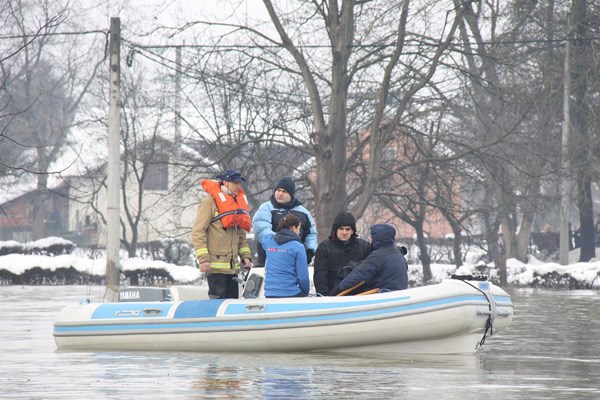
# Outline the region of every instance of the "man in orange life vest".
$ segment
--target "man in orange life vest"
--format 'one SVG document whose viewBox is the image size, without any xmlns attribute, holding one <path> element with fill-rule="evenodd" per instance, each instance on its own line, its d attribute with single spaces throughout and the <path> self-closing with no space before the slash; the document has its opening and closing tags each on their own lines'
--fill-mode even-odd
<svg viewBox="0 0 600 400">
<path fill-rule="evenodd" d="M 239 270 L 239 258 L 248 269 L 251 263 L 251 251 L 246 238 L 246 234 L 251 228 L 251 222 L 246 195 L 241 188 L 241 184 L 246 181 L 238 171 L 229 169 L 216 176 L 217 180 L 209 179 L 201 181 L 202 188 L 209 193 L 200 203 L 192 230 L 192 242 L 201 272 L 208 272 L 209 298 L 239 298 L 238 283 L 234 278 Z"/>
</svg>

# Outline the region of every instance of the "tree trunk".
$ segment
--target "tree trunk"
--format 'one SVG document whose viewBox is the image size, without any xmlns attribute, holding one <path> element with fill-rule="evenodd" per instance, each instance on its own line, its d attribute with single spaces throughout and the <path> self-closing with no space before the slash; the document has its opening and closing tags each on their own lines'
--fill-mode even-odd
<svg viewBox="0 0 600 400">
<path fill-rule="evenodd" d="M 516 248 L 516 258 L 520 261 L 524 263 L 528 262 L 529 247 L 529 243 L 531 228 L 533 224 L 532 215 L 527 218 L 523 217 L 520 226 L 519 231 L 515 238 Z"/>
<path fill-rule="evenodd" d="M 506 254 L 502 255 L 499 248 L 499 240 L 498 231 L 499 225 L 497 221 L 491 221 L 491 218 L 489 214 L 484 213 L 484 219 L 487 245 L 490 256 L 495 266 L 498 271 L 500 284 L 505 286 L 507 282 Z"/>
<path fill-rule="evenodd" d="M 516 236 L 516 258 L 523 263 L 528 263 L 529 245 L 529 241 L 534 219 L 537 211 L 537 202 L 539 198 L 539 179 L 535 179 L 529 186 L 531 188 L 531 192 L 525 202 L 527 205 L 523 207 L 529 207 L 529 209 L 524 212 L 520 224 L 519 231 Z M 536 186 L 535 182 L 536 180 L 538 184 Z"/>
<path fill-rule="evenodd" d="M 47 197 L 47 191 L 44 185 L 38 182 L 37 188 L 35 192 L 35 196 L 32 203 L 33 212 L 32 225 L 32 240 L 37 240 L 46 237 L 45 220 L 46 216 L 45 209 L 45 201 Z"/>
<path fill-rule="evenodd" d="M 330 31 L 330 37 L 332 49 L 331 96 L 328 125 L 324 126 L 320 119 L 315 119 L 315 129 L 318 152 L 317 159 L 317 184 L 313 187 L 316 199 L 315 214 L 319 241 L 324 240 L 329 234 L 331 225 L 336 215 L 340 212 L 346 210 L 348 203 L 346 188 L 347 130 L 348 65 L 354 33 L 354 6 L 352 2 L 344 2 L 340 11 L 336 2 L 329 2 L 329 17 L 327 21 Z"/>
<path fill-rule="evenodd" d="M 516 258 L 517 241 L 516 240 L 515 227 L 516 223 L 512 219 L 511 217 L 500 217 L 500 226 L 502 234 L 504 244 L 505 248 L 505 252 L 506 258 Z"/>
<path fill-rule="evenodd" d="M 421 261 L 423 269 L 423 278 L 422 283 L 426 284 L 432 280 L 431 264 L 431 260 L 429 255 L 425 236 L 421 225 L 415 227 L 417 239 L 417 245 L 419 249 L 419 257 Z"/>
<path fill-rule="evenodd" d="M 37 174 L 37 186 L 35 196 L 32 203 L 33 212 L 32 229 L 32 239 L 35 240 L 43 238 L 47 236 L 45 220 L 46 218 L 45 202 L 47 201 L 48 195 L 47 197 L 48 189 L 47 191 L 48 175 L 45 173 Z M 38 167 L 40 171 L 47 171 L 48 167 L 45 154 L 43 148 L 38 148 L 37 152 L 38 156 Z"/>
<path fill-rule="evenodd" d="M 463 265 L 462 254 L 462 228 L 458 225 L 452 224 L 452 228 L 454 236 L 453 245 L 453 251 L 454 263 L 457 268 Z"/>
<path fill-rule="evenodd" d="M 462 227 L 460 223 L 448 212 L 442 211 L 442 215 L 443 214 L 446 220 L 450 225 L 454 236 L 453 243 L 453 256 L 454 264 L 457 268 L 463 265 L 462 244 Z"/>
<path fill-rule="evenodd" d="M 574 99 L 572 112 L 573 130 L 573 139 L 574 139 L 571 164 L 575 173 L 577 186 L 576 192 L 581 232 L 580 262 L 586 262 L 595 256 L 595 251 L 593 219 L 593 208 L 591 192 L 591 185 L 592 167 L 591 162 L 589 128 L 590 108 L 587 93 L 590 84 L 588 75 L 592 73 L 593 62 L 590 57 L 592 51 L 590 40 L 577 40 L 589 37 L 589 13 L 586 0 L 573 0 L 572 9 L 573 26 L 575 30 L 576 40 L 573 47 L 572 78 L 573 97 Z"/>
<path fill-rule="evenodd" d="M 584 170 L 579 172 L 584 176 L 578 176 L 577 183 L 577 203 L 579 210 L 579 218 L 581 233 L 581 237 L 580 262 L 587 262 L 596 256 L 595 253 L 595 234 L 593 218 L 593 211 L 591 191 L 591 183 L 590 174 L 585 174 Z"/>
</svg>

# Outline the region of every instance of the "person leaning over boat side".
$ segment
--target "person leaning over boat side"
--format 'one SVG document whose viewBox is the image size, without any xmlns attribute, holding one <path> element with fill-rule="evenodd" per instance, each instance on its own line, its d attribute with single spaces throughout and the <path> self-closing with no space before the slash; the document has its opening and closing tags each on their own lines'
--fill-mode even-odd
<svg viewBox="0 0 600 400">
<path fill-rule="evenodd" d="M 339 278 L 340 270 L 354 262 L 359 262 L 365 259 L 369 254 L 371 250 L 371 246 L 369 242 L 363 239 L 359 238 L 356 232 L 356 221 L 353 215 L 348 212 L 341 212 L 335 217 L 329 238 L 320 243 L 315 253 L 313 282 L 317 293 L 324 295 L 329 295 L 339 283 Z"/>
<path fill-rule="evenodd" d="M 200 202 L 192 230 L 192 242 L 201 272 L 207 272 L 207 278 L 210 298 L 239 298 L 239 292 L 238 282 L 234 278 L 239 270 L 238 257 L 241 258 L 246 268 L 250 268 L 251 260 L 251 251 L 246 238 L 246 234 L 251 228 L 251 221 L 246 196 L 241 187 L 242 182 L 246 181 L 238 171 L 229 169 L 218 175 L 216 180 L 208 179 L 202 181 L 201 186 L 210 194 Z"/>
<path fill-rule="evenodd" d="M 310 264 L 317 248 L 317 234 L 316 225 L 311 214 L 295 196 L 295 184 L 291 177 L 284 177 L 276 183 L 274 192 L 269 201 L 263 203 L 259 208 L 255 214 L 252 221 L 252 226 L 256 239 L 258 256 L 254 266 L 259 267 L 264 266 L 265 260 L 265 252 L 261 244 L 263 238 L 267 235 L 273 235 L 277 230 L 278 225 L 283 216 L 292 214 L 297 216 L 301 222 L 300 242 L 304 244 L 308 263 Z"/>
<path fill-rule="evenodd" d="M 371 253 L 345 278 L 340 283 L 334 293 L 337 294 L 358 284 L 362 281 L 366 282 L 360 287 L 361 291 L 366 291 L 377 288 L 381 291 L 385 291 L 402 290 L 408 288 L 408 282 L 407 263 L 402 253 L 395 245 L 394 241 L 396 233 L 395 228 L 388 224 L 377 224 L 370 227 L 371 239 Z"/>
<path fill-rule="evenodd" d="M 263 237 L 262 244 L 266 252 L 265 277 L 265 285 L 264 290 L 266 298 L 295 297 L 307 297 L 310 289 L 310 282 L 305 248 L 300 241 L 300 231 L 301 221 L 295 214 L 284 215 L 279 222 L 277 234 L 268 234 Z"/>
</svg>

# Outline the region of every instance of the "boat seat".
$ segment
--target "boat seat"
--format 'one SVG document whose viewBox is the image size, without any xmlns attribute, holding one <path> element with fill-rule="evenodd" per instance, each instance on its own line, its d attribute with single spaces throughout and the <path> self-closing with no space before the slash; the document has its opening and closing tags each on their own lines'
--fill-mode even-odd
<svg viewBox="0 0 600 400">
<path fill-rule="evenodd" d="M 187 286 L 171 286 L 171 294 L 173 301 L 201 300 L 207 300 L 209 299 L 207 287 Z"/>
</svg>

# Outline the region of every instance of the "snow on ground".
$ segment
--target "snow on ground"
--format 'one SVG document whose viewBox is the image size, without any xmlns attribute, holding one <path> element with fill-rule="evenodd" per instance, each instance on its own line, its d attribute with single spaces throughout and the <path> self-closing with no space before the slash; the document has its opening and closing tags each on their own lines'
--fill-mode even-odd
<svg viewBox="0 0 600 400">
<path fill-rule="evenodd" d="M 600 288 L 600 259 L 596 258 L 589 262 L 583 263 L 577 262 L 579 255 L 578 250 L 574 250 L 569 254 L 570 265 L 562 265 L 552 262 L 543 262 L 531 256 L 528 263 L 523 263 L 515 259 L 507 259 L 507 279 L 509 283 L 518 286 L 531 286 L 538 282 L 540 276 L 554 273 L 559 276 L 567 276 L 578 282 L 584 283 L 587 287 Z M 0 270 L 5 270 L 16 275 L 21 275 L 26 271 L 36 267 L 53 271 L 59 268 L 67 268 L 72 267 L 80 272 L 98 276 L 104 276 L 106 267 L 106 258 L 91 259 L 84 256 L 75 251 L 71 254 L 58 255 L 54 256 L 38 255 L 9 254 L 0 256 Z M 196 266 L 180 266 L 160 261 L 155 261 L 138 258 L 127 258 L 123 256 L 121 260 L 121 270 L 126 271 L 153 269 L 163 269 L 178 283 L 189 283 L 197 281 L 201 274 Z M 450 264 L 431 264 L 431 270 L 434 281 L 439 281 L 454 274 L 463 275 L 489 275 L 496 279 L 497 271 L 493 268 L 493 264 L 483 265 L 479 262 L 478 264 L 466 264 L 459 268 Z M 422 282 L 422 265 L 409 265 L 409 278 L 415 282 Z M 16 242 L 0 242 L 0 248 L 14 246 Z M 23 246 L 29 248 L 41 247 L 40 243 L 34 242 Z M 65 244 L 57 239 L 56 243 L 50 243 L 45 239 L 44 245 L 59 244 Z"/>
<path fill-rule="evenodd" d="M 514 259 L 508 259 L 507 264 L 508 282 L 518 286 L 529 286 L 534 283 L 536 274 L 539 276 L 554 272 L 560 275 L 568 274 L 575 280 L 586 283 L 591 287 L 600 288 L 600 261 L 570 264 L 565 266 L 555 263 L 547 263 L 532 259 L 526 264 Z M 58 268 L 65 268 L 72 267 L 80 272 L 101 276 L 105 274 L 106 262 L 105 258 L 91 259 L 75 255 L 64 255 L 52 256 L 9 254 L 0 257 L 0 270 L 6 270 L 16 275 L 21 275 L 26 271 L 35 267 L 54 271 Z M 162 269 L 169 273 L 174 280 L 180 283 L 190 283 L 196 281 L 200 278 L 200 271 L 195 266 L 179 266 L 161 261 L 154 261 L 137 258 L 121 259 L 121 270 L 128 271 L 150 269 Z M 449 277 L 453 274 L 466 275 L 480 275 L 481 265 L 465 265 L 457 269 L 455 265 L 443 264 L 431 264 L 433 279 L 437 281 Z M 419 282 L 422 275 L 422 265 L 409 265 L 409 274 L 412 280 Z M 484 272 L 495 275 L 496 270 Z M 493 266 L 488 264 L 487 269 Z"/>
<path fill-rule="evenodd" d="M 78 271 L 84 273 L 101 276 L 105 275 L 106 265 L 106 258 L 93 259 L 85 258 L 71 254 L 54 256 L 10 254 L 4 256 L 0 256 L 0 270 L 4 269 L 16 275 L 21 275 L 27 270 L 38 267 L 52 271 L 54 271 L 58 268 L 67 268 L 72 267 Z M 156 269 L 162 269 L 169 273 L 174 280 L 181 283 L 192 282 L 200 278 L 200 274 L 199 269 L 191 266 L 179 266 L 161 261 L 155 261 L 135 258 L 121 260 L 121 270 L 126 271 L 141 270 L 153 268 Z"/>
</svg>

